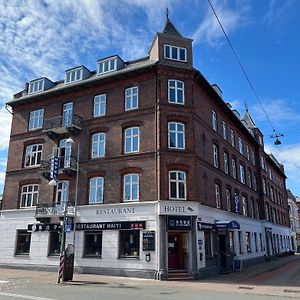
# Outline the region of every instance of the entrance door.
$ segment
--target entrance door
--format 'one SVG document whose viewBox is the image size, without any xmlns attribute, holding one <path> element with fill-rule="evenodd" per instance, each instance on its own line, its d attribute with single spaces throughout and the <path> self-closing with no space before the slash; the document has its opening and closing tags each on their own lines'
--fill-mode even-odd
<svg viewBox="0 0 300 300">
<path fill-rule="evenodd" d="M 188 233 L 182 232 L 168 232 L 168 268 L 171 269 L 188 269 Z"/>
<path fill-rule="evenodd" d="M 219 241 L 220 257 L 220 264 L 221 268 L 226 268 L 227 266 L 226 243 L 226 235 L 224 234 L 219 234 Z"/>
</svg>

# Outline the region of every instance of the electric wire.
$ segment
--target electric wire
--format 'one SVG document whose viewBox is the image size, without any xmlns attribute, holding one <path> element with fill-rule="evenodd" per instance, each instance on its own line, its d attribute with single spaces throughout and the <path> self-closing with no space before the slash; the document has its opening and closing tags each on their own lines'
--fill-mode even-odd
<svg viewBox="0 0 300 300">
<path fill-rule="evenodd" d="M 261 107 L 272 129 L 274 133 L 279 134 L 275 129 L 275 127 L 274 125 L 263 106 L 261 101 L 245 69 L 242 64 L 240 59 L 235 50 L 223 26 L 215 10 L 210 0 L 208 0 L 209 5 L 215 16 L 218 22 L 227 41 L 239 65 L 251 89 L 254 95 Z"/>
</svg>

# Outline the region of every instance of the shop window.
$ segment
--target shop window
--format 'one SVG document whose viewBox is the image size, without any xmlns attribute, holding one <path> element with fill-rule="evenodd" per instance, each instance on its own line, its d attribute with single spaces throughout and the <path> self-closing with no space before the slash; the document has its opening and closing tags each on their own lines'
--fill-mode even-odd
<svg viewBox="0 0 300 300">
<path fill-rule="evenodd" d="M 233 231 L 229 231 L 229 249 L 231 253 L 234 253 L 234 233 Z"/>
<path fill-rule="evenodd" d="M 52 231 L 50 232 L 49 241 L 49 256 L 55 256 L 60 254 L 60 233 L 57 231 Z"/>
<path fill-rule="evenodd" d="M 240 254 L 244 254 L 243 251 L 242 235 L 242 232 L 240 231 L 238 231 L 239 246 L 239 250 Z"/>
<path fill-rule="evenodd" d="M 119 231 L 119 257 L 124 258 L 129 257 L 133 258 L 137 258 L 139 257 L 140 247 L 140 231 L 138 230 L 121 230 L 123 231 Z"/>
<path fill-rule="evenodd" d="M 18 229 L 17 234 L 16 250 L 15 253 L 17 255 L 29 255 L 30 251 L 31 233 L 26 231 L 27 230 L 19 230 Z"/>
<path fill-rule="evenodd" d="M 253 252 L 251 250 L 251 236 L 250 232 L 246 232 L 245 239 L 246 237 L 246 241 L 247 251 L 249 253 Z"/>
<path fill-rule="evenodd" d="M 213 255 L 213 248 L 212 237 L 212 233 L 210 231 L 206 231 L 204 232 L 205 248 L 205 254 L 206 258 L 214 256 Z"/>
<path fill-rule="evenodd" d="M 102 231 L 98 232 L 85 232 L 84 243 L 84 257 L 101 257 L 102 253 Z"/>
</svg>

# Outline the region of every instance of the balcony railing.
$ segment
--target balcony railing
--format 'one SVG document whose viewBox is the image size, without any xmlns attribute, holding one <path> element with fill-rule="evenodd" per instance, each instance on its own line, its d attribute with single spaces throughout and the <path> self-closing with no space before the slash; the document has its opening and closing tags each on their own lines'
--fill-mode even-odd
<svg viewBox="0 0 300 300">
<path fill-rule="evenodd" d="M 45 218 L 58 217 L 62 217 L 64 216 L 65 206 L 63 205 L 49 206 L 49 204 L 45 203 L 41 203 L 43 204 L 37 204 L 36 208 L 35 217 L 38 218 Z M 75 215 L 75 207 L 73 202 L 68 202 L 67 205 L 67 209 L 66 216 L 70 217 L 74 217 Z"/>
<path fill-rule="evenodd" d="M 56 137 L 60 134 L 64 134 L 65 133 L 70 132 L 75 135 L 79 134 L 81 130 L 81 122 L 82 118 L 79 116 L 75 114 L 70 114 L 72 115 L 65 115 L 59 116 L 44 120 L 44 124 L 43 131 L 47 133 L 49 136 Z"/>
</svg>

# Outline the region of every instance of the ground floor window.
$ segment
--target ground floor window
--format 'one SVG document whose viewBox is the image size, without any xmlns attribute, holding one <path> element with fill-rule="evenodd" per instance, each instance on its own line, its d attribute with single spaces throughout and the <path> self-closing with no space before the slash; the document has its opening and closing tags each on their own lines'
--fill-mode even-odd
<svg viewBox="0 0 300 300">
<path fill-rule="evenodd" d="M 205 231 L 204 233 L 205 249 L 205 256 L 208 257 L 212 257 L 213 255 L 213 247 L 212 236 L 212 232 L 208 231 Z"/>
<path fill-rule="evenodd" d="M 139 257 L 140 245 L 140 231 L 138 230 L 121 230 L 123 231 L 119 231 L 119 256 L 122 257 Z"/>
<path fill-rule="evenodd" d="M 234 253 L 234 232 L 230 231 L 229 232 L 229 249 L 231 253 Z"/>
<path fill-rule="evenodd" d="M 102 231 L 96 232 L 85 232 L 84 243 L 84 257 L 101 257 L 102 255 Z"/>
<path fill-rule="evenodd" d="M 60 233 L 57 231 L 52 231 L 50 232 L 49 241 L 49 256 L 58 255 L 59 255 L 60 251 Z"/>
<path fill-rule="evenodd" d="M 250 232 L 246 232 L 246 236 L 245 234 L 246 240 L 247 251 L 248 253 L 252 252 L 251 249 L 251 241 Z"/>
<path fill-rule="evenodd" d="M 25 231 L 27 230 L 19 230 L 18 229 L 17 234 L 16 250 L 15 253 L 17 255 L 29 255 L 30 250 L 31 234 L 32 233 Z"/>
<path fill-rule="evenodd" d="M 243 251 L 242 235 L 242 232 L 240 231 L 238 231 L 239 245 L 239 250 L 240 254 L 244 254 Z"/>
<path fill-rule="evenodd" d="M 257 238 L 257 234 L 255 231 L 254 236 L 255 250 L 257 253 L 258 251 Z"/>
</svg>

